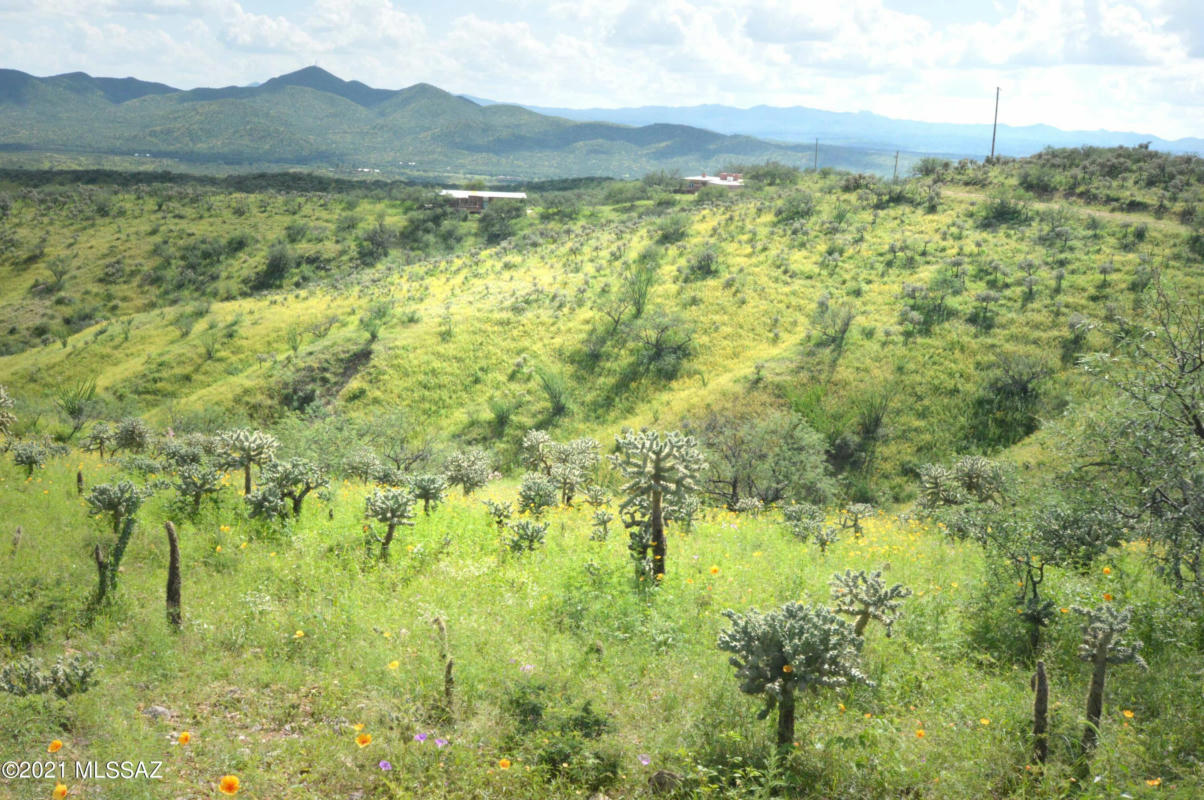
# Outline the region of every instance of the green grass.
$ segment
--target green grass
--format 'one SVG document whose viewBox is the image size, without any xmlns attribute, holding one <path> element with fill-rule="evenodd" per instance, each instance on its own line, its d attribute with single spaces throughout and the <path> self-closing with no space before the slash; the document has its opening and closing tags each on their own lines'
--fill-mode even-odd
<svg viewBox="0 0 1204 800">
<path fill-rule="evenodd" d="M 379 797 L 561 797 L 584 790 L 564 775 L 589 775 L 581 761 L 558 776 L 540 761 L 566 735 L 554 729 L 522 732 L 507 703 L 521 687 L 545 686 L 546 719 L 564 718 L 587 701 L 610 725 L 591 746 L 616 758 L 620 774 L 606 790 L 611 796 L 636 796 L 653 771 L 666 768 L 688 777 L 695 796 L 754 797 L 769 767 L 773 726 L 755 719 L 760 701 L 741 695 L 716 641 L 725 608 L 771 607 L 793 599 L 825 603 L 833 572 L 891 564 L 888 577 L 915 589 L 891 640 L 871 626 L 863 657 L 874 686 L 808 695 L 800 702 L 797 749 L 775 767 L 777 779 L 811 796 L 895 797 L 906 790 L 929 798 L 1062 796 L 1073 776 L 1071 746 L 1080 734 L 1088 671 L 1074 656 L 1079 626 L 1066 616 L 1054 622 L 1044 654 L 1052 680 L 1054 756 L 1044 777 L 1025 772 L 1030 713 L 1029 671 L 1006 651 L 1024 638 L 1004 599 L 981 603 L 995 592 L 974 546 L 950 544 L 926 525 L 882 513 L 868 522 L 865 539 L 840 541 L 826 555 L 793 539 L 775 519 L 710 512 L 691 534 L 672 533 L 668 578 L 652 591 L 634 582 L 621 531 L 605 543 L 589 542 L 587 509 L 555 510 L 545 548 L 518 558 L 505 552 L 481 502 L 455 497 L 404 534 L 390 565 L 363 555 L 362 485 L 337 485 L 329 506 L 312 500 L 293 528 L 278 534 L 246 519 L 233 488 L 195 522 L 181 522 L 184 627 L 170 632 L 163 611 L 165 491 L 145 508 L 123 567 L 115 605 L 85 625 L 86 603 L 95 576 L 88 553 L 101 528 L 88 522 L 71 474 L 80 462 L 90 483 L 112 476 L 113 468 L 73 455 L 26 480 L 7 463 L 2 469 L 0 506 L 8 523 L 25 528 L 18 550 L 2 555 L 8 590 L 49 580 L 54 598 L 32 651 L 50 660 L 66 651 L 84 653 L 99 664 L 94 689 L 66 700 L 0 696 L 0 754 L 4 760 L 41 758 L 52 738 L 64 741 L 58 761 L 163 760 L 165 781 L 121 783 L 122 797 L 212 796 L 222 774 L 237 774 L 247 797 L 327 798 L 362 792 Z M 1172 796 L 1194 796 L 1204 775 L 1180 758 L 1201 746 L 1201 700 L 1191 685 L 1199 654 L 1170 639 L 1157 616 L 1146 622 L 1150 672 L 1114 667 L 1109 680 L 1102 742 L 1084 797 L 1145 796 L 1147 779 L 1160 778 Z M 1104 591 L 1144 608 L 1165 598 L 1139 554 L 1120 549 L 1106 558 L 1113 575 L 1052 574 L 1053 597 L 1061 605 L 1097 602 Z M 456 670 L 453 709 L 445 710 L 437 617 L 445 623 Z M 45 797 L 50 783 L 12 781 L 3 788 L 13 798 Z M 489 486 L 483 496 L 510 499 L 516 490 L 509 483 Z M 174 712 L 169 720 L 153 720 L 140 712 L 155 704 Z M 373 739 L 366 748 L 355 745 L 358 723 Z M 83 797 L 101 790 L 67 781 Z M 190 745 L 174 743 L 181 730 L 191 732 Z"/>
</svg>

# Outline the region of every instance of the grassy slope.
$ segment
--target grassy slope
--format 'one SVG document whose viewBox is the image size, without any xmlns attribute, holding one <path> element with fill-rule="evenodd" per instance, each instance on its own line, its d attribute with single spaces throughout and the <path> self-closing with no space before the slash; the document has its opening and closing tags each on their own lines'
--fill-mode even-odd
<svg viewBox="0 0 1204 800">
<path fill-rule="evenodd" d="M 770 607 L 791 599 L 823 600 L 833 571 L 892 563 L 890 577 L 916 589 L 892 640 L 871 627 L 865 661 L 878 687 L 818 695 L 801 709 L 790 781 L 838 797 L 1054 797 L 1069 786 L 1068 749 L 1080 732 L 1087 669 L 1074 657 L 1078 624 L 1059 621 L 1050 633 L 1055 763 L 1042 780 L 1026 780 L 1024 735 L 1032 695 L 1007 643 L 1022 636 L 1003 599 L 981 604 L 987 579 L 976 551 L 945 544 L 937 532 L 894 517 L 875 519 L 865 542 L 842 541 L 825 557 L 791 539 L 777 522 L 713 512 L 689 537 L 673 539 L 668 583 L 650 597 L 633 588 L 621 531 L 605 543 L 588 542 L 588 511 L 556 511 L 546 550 L 521 559 L 503 555 L 481 504 L 457 497 L 406 535 L 387 570 L 368 566 L 360 556 L 362 485 L 336 486 L 332 519 L 315 499 L 287 537 L 246 522 L 233 489 L 220 506 L 183 525 L 185 631 L 173 637 L 162 622 L 164 492 L 147 506 L 125 564 L 118 605 L 88 629 L 75 625 L 95 575 L 87 554 L 99 534 L 75 499 L 72 473 L 78 463 L 91 484 L 116 474 L 89 456 L 72 456 L 25 481 L 7 458 L 0 468 L 0 510 L 26 533 L 16 551 L 0 552 L 6 594 L 22 599 L 14 630 L 46 625 L 33 651 L 52 660 L 66 648 L 92 654 L 101 664 L 97 688 L 66 703 L 0 697 L 0 757 L 33 757 L 59 737 L 67 759 L 166 759 L 166 784 L 122 784 L 123 797 L 213 797 L 219 775 L 237 772 L 249 797 L 572 797 L 580 790 L 535 768 L 549 732 L 521 735 L 505 701 L 519 685 L 548 684 L 551 716 L 592 703 L 613 725 L 599 746 L 618 755 L 622 775 L 609 796 L 635 796 L 654 769 L 724 774 L 727 795 L 742 797 L 737 769 L 763 769 L 771 723 L 754 720 L 758 703 L 739 694 L 715 642 L 723 608 Z M 617 262 L 639 254 L 660 223 L 609 208 L 548 242 L 405 266 L 393 261 L 342 285 L 214 304 L 187 337 L 168 324 L 180 308 L 135 313 L 126 344 L 116 324 L 83 331 L 68 341 L 0 359 L 0 380 L 28 405 L 53 384 L 97 373 L 102 390 L 134 400 L 158 423 L 191 409 L 273 410 L 276 382 L 298 363 L 319 363 L 365 344 L 355 320 L 372 299 L 389 296 L 421 318 L 387 325 L 369 360 L 339 393 L 338 409 L 365 416 L 400 405 L 442 431 L 484 439 L 488 397 L 526 397 L 508 437 L 543 419 L 547 408 L 529 366 L 552 366 L 572 379 L 573 410 L 557 429 L 607 437 L 624 424 L 674 425 L 682 415 L 750 395 L 756 400 L 790 396 L 817 421 L 838 419 L 860 399 L 888 385 L 897 393 L 877 467 L 884 484 L 903 486 L 905 465 L 940 458 L 964 445 L 964 416 L 982 373 L 1002 348 L 1042 353 L 1058 367 L 1071 311 L 1102 317 L 1107 301 L 1128 308 L 1126 285 L 1144 251 L 1180 285 L 1199 285 L 1199 266 L 1181 257 L 1182 227 L 1152 224 L 1145 244 L 1128 250 L 1122 226 L 1143 216 L 1104 217 L 1096 229 L 1085 224 L 1089 209 L 1069 207 L 1070 244 L 1047 248 L 1033 240 L 1043 223 L 983 232 L 970 221 L 984 189 L 950 191 L 937 214 L 902 206 L 876 212 L 821 177 L 809 186 L 821 195 L 809 234 L 789 234 L 771 220 L 779 195 L 751 196 L 735 206 L 692 210 L 689 238 L 666 249 L 652 301 L 693 321 L 699 350 L 675 381 L 644 381 L 614 400 L 609 393 L 630 353 L 617 351 L 594 372 L 580 372 L 567 361 L 617 282 Z M 1199 661 L 1158 585 L 1138 553 L 1119 551 L 1109 557 L 1112 575 L 1050 574 L 1051 597 L 1062 606 L 1097 602 L 1104 591 L 1151 610 L 1138 625 L 1152 669 L 1115 668 L 1109 682 L 1102 744 L 1085 797 L 1153 796 L 1147 780 L 1162 778 L 1161 795 L 1195 797 L 1204 780 L 1190 759 L 1201 752 Z M 924 282 L 959 252 L 967 260 L 968 286 L 956 319 L 907 342 L 897 322 L 900 284 Z M 1025 256 L 1067 259 L 1063 291 L 1054 296 L 1048 268 L 1033 300 L 1025 303 L 1018 273 L 1003 287 L 992 331 L 965 322 L 986 279 L 973 271 L 996 258 L 1012 267 Z M 830 351 L 816 348 L 810 316 L 821 292 L 860 311 L 845 351 L 829 375 Z M 457 705 L 451 720 L 439 715 L 440 665 L 430 619 L 446 619 L 457 664 Z M 720 251 L 721 275 L 708 281 L 678 284 L 675 270 L 704 242 Z M 1008 455 L 1043 474 L 1056 457 L 1040 432 Z M 323 338 L 306 335 L 295 357 L 287 344 L 288 327 L 336 314 L 342 320 Z M 1050 410 L 1090 395 L 1067 368 L 1052 383 Z M 199 338 L 236 320 L 235 333 L 208 359 Z M 47 796 L 48 782 L 0 785 L 16 798 Z M 107 221 L 80 231 L 80 242 L 117 240 Z M 171 722 L 152 722 L 138 711 L 155 703 L 174 710 Z M 421 731 L 452 740 L 443 751 L 412 740 Z M 1104 289 L 1095 266 L 1107 258 L 1120 268 Z M 852 208 L 843 226 L 826 231 L 838 205 Z M 354 722 L 374 736 L 369 748 L 356 748 Z M 497 482 L 486 494 L 511 499 L 515 487 Z M 845 249 L 837 265 L 821 259 L 832 244 Z M 797 399 L 814 386 L 826 387 L 819 402 Z M 220 214 L 180 226 L 221 226 Z M 195 736 L 187 748 L 172 743 L 181 729 Z M 259 224 L 280 231 L 285 221 L 268 214 Z M 891 241 L 907 247 L 888 267 Z M 113 789 L 72 786 L 84 797 Z M 118 249 L 145 246 L 134 236 Z"/>
<path fill-rule="evenodd" d="M 823 600 L 833 571 L 892 563 L 890 577 L 916 589 L 892 640 L 871 627 L 864 657 L 875 687 L 821 693 L 803 702 L 791 772 L 828 796 L 893 797 L 906 790 L 930 798 L 1058 796 L 1068 784 L 1067 749 L 1079 732 L 1087 668 L 1075 659 L 1076 624 L 1055 624 L 1046 656 L 1053 682 L 1054 763 L 1044 780 L 1026 781 L 1024 745 L 1030 701 L 1026 675 L 990 644 L 1023 634 L 1008 629 L 1007 607 L 976 611 L 983 580 L 975 550 L 944 544 L 935 531 L 885 515 L 870 522 L 863 541 L 842 541 L 825 557 L 792 539 L 778 524 L 714 511 L 688 536 L 674 536 L 666 585 L 649 596 L 633 586 L 620 533 L 605 543 L 587 541 L 587 510 L 555 512 L 546 548 L 524 558 L 504 555 L 481 504 L 456 497 L 405 535 L 391 566 L 379 569 L 360 557 L 360 486 L 344 485 L 334 493 L 332 519 L 313 501 L 289 537 L 271 536 L 243 519 L 235 497 L 182 527 L 185 628 L 169 634 L 160 607 L 165 557 L 160 500 L 152 501 L 125 561 L 118 606 L 86 630 L 72 625 L 93 575 L 85 547 L 95 537 L 74 494 L 71 465 L 62 462 L 27 482 L 7 464 L 2 469 L 7 521 L 27 531 L 16 553 L 5 552 L 3 575 L 14 586 L 39 576 L 54 593 L 38 598 L 54 632 L 39 653 L 84 652 L 101 663 L 96 689 L 65 702 L 0 696 L 0 756 L 35 758 L 53 737 L 65 741 L 62 760 L 165 760 L 165 783 L 122 783 L 122 798 L 211 797 L 220 774 L 238 773 L 249 797 L 449 797 L 571 797 L 578 788 L 537 768 L 550 731 L 521 735 L 505 701 L 517 688 L 542 683 L 550 688 L 549 716 L 591 703 L 613 726 L 597 745 L 618 756 L 622 776 L 610 796 L 636 796 L 651 772 L 662 767 L 731 783 L 737 768 L 762 769 L 771 725 L 754 720 L 758 702 L 740 695 L 715 641 L 725 608 L 769 607 L 791 599 Z M 1088 797 L 1141 796 L 1156 776 L 1186 798 L 1201 780 L 1166 750 L 1198 747 L 1199 699 L 1174 677 L 1192 666 L 1157 620 L 1146 634 L 1151 671 L 1115 667 L 1109 687 L 1103 740 Z M 1137 556 L 1120 551 L 1111 558 L 1112 576 L 1049 575 L 1058 604 L 1091 603 L 1107 590 L 1123 602 L 1148 602 L 1161 592 Z M 432 618 L 445 620 L 456 665 L 456 705 L 451 719 L 441 713 L 442 671 Z M 4 787 L 13 798 L 45 797 L 50 784 L 28 780 Z M 106 479 L 111 471 L 86 457 L 81 463 L 90 481 Z M 139 713 L 153 704 L 172 710 L 171 720 L 154 721 Z M 68 781 L 79 796 L 100 797 L 102 787 Z M 354 723 L 374 737 L 369 748 L 356 748 Z M 496 484 L 486 496 L 510 498 L 514 489 Z M 186 748 L 173 742 L 186 729 L 194 739 Z M 445 751 L 432 747 L 436 736 L 452 740 Z M 396 767 L 387 775 L 376 764 L 383 758 Z"/>
</svg>

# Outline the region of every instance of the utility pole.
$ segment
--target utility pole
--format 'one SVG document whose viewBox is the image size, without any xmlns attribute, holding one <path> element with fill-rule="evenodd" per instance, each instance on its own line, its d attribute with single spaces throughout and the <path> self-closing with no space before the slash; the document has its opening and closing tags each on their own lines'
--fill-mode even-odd
<svg viewBox="0 0 1204 800">
<path fill-rule="evenodd" d="M 991 152 L 990 159 L 994 159 L 998 113 L 1000 91 L 1000 87 L 997 87 L 996 101 L 995 106 L 995 113 L 993 125 Z"/>
<path fill-rule="evenodd" d="M 813 170 L 817 172 L 818 168 L 818 137 L 815 141 L 814 162 Z"/>
<path fill-rule="evenodd" d="M 897 181 L 897 171 L 899 155 L 899 151 L 896 151 L 894 163 L 894 169 L 892 177 L 892 182 Z"/>
</svg>

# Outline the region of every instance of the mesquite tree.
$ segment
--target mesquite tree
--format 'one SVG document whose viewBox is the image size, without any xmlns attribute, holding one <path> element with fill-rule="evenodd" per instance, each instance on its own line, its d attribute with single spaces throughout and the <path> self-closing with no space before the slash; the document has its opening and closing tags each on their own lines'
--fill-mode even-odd
<svg viewBox="0 0 1204 800">
<path fill-rule="evenodd" d="M 777 741 L 778 746 L 788 746 L 794 741 L 796 693 L 807 688 L 816 691 L 820 687 L 842 687 L 856 681 L 870 683 L 859 667 L 859 654 L 863 641 L 854 631 L 853 626 L 838 617 L 827 608 L 791 602 L 779 609 L 762 614 L 754 609 L 743 615 L 728 609 L 722 613 L 732 622 L 732 628 L 721 633 L 718 640 L 718 649 L 735 654 L 729 659 L 745 693 L 765 696 L 766 705 L 758 717 L 764 719 L 776 706 L 778 710 Z"/>
<path fill-rule="evenodd" d="M 1109 602 L 1092 609 L 1074 606 L 1075 612 L 1087 618 L 1078 652 L 1079 658 L 1094 665 L 1087 701 L 1087 721 L 1082 740 L 1082 751 L 1085 758 L 1089 757 L 1098 742 L 1100 720 L 1102 709 L 1107 665 L 1133 663 L 1143 669 L 1149 668 L 1139 653 L 1144 644 L 1138 640 L 1128 643 L 1121 638 L 1130 626 L 1132 608 L 1117 611 Z"/>
<path fill-rule="evenodd" d="M 252 490 L 251 470 L 253 465 L 263 465 L 272 459 L 280 443 L 275 437 L 260 431 L 251 431 L 246 428 L 219 432 L 217 445 L 220 466 L 224 469 L 242 469 L 244 473 L 244 495 L 249 495 Z"/>
<path fill-rule="evenodd" d="M 836 613 L 855 617 L 854 632 L 861 637 L 870 619 L 876 619 L 884 625 L 888 639 L 892 634 L 892 627 L 901 615 L 900 608 L 903 600 L 912 594 L 912 590 L 900 583 L 888 588 L 882 578 L 882 569 L 877 570 L 869 575 L 863 570 L 853 571 L 847 568 L 844 573 L 836 573 L 830 583 L 833 598 L 836 602 Z"/>
<path fill-rule="evenodd" d="M 95 547 L 93 554 L 98 570 L 98 584 L 93 604 L 100 605 L 116 586 L 119 567 L 134 528 L 135 521 L 134 516 L 149 493 L 128 481 L 122 481 L 116 484 L 101 484 L 94 486 L 85 499 L 93 516 L 108 515 L 115 540 L 107 555 L 98 543 Z"/>
<path fill-rule="evenodd" d="M 619 452 L 609 457 L 611 462 L 627 480 L 621 491 L 626 497 L 620 508 L 621 512 L 638 508 L 643 501 L 647 503 L 648 540 L 645 547 L 652 551 L 652 576 L 665 574 L 667 549 L 665 530 L 665 502 L 680 503 L 690 494 L 697 491 L 696 478 L 706 466 L 694 439 L 675 432 L 664 434 L 648 430 L 615 436 Z"/>
<path fill-rule="evenodd" d="M 413 506 L 415 499 L 412 493 L 407 489 L 388 488 L 384 489 L 377 488 L 365 500 L 365 515 L 386 525 L 386 533 L 383 539 L 379 539 L 381 545 L 380 556 L 381 561 L 387 561 L 389 557 L 389 549 L 398 526 L 413 526 Z"/>
</svg>

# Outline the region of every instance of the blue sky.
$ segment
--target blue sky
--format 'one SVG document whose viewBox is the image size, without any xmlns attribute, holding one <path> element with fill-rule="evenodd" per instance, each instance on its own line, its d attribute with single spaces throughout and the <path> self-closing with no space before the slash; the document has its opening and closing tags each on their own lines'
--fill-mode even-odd
<svg viewBox="0 0 1204 800">
<path fill-rule="evenodd" d="M 1204 15 L 1194 0 L 827 0 L 820 2 L 781 0 L 546 0 L 408 2 L 397 0 L 0 0 L 0 65 L 42 75 L 79 70 L 99 75 L 157 80 L 184 88 L 251 83 L 315 63 L 344 78 L 390 89 L 425 81 L 458 93 L 531 104 L 576 107 L 658 104 L 803 105 L 838 111 L 866 110 L 901 118 L 956 122 L 990 122 L 995 86 L 1003 87 L 1001 121 L 1014 124 L 1047 123 L 1061 128 L 1131 130 L 1167 137 L 1204 136 Z"/>
</svg>

